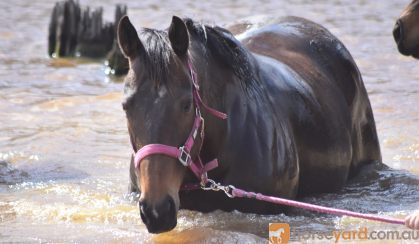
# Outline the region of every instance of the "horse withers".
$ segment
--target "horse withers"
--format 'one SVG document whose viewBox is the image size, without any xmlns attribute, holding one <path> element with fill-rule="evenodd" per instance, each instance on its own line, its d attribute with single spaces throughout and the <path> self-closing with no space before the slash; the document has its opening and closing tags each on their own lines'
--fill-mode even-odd
<svg viewBox="0 0 419 244">
<path fill-rule="evenodd" d="M 397 20 L 393 30 L 393 36 L 397 45 L 398 49 L 400 53 L 406 56 L 411 56 L 417 59 L 419 58 L 419 0 L 413 0 L 403 11 L 401 15 Z"/>
<path fill-rule="evenodd" d="M 190 170 L 182 165 L 185 160 L 163 153 L 165 148 L 173 154 L 178 153 L 177 148 L 187 144 L 191 147 L 186 159 L 208 162 L 218 157 L 219 166 L 208 172 L 208 177 L 225 185 L 233 185 L 249 191 L 288 198 L 311 193 L 336 191 L 365 164 L 376 161 L 381 161 L 381 157 L 372 109 L 359 71 L 352 57 L 342 43 L 323 27 L 310 21 L 298 17 L 270 18 L 257 18 L 230 26 L 230 31 L 221 27 L 204 25 L 189 19 L 174 17 L 167 31 L 142 29 L 139 35 L 127 17 L 123 17 L 119 23 L 118 36 L 120 47 L 130 63 L 130 69 L 125 81 L 123 108 L 126 113 L 129 134 L 134 153 L 143 155 L 131 161 L 131 190 L 141 192 L 139 203 L 141 217 L 150 233 L 167 232 L 176 226 L 178 208 L 184 208 L 207 212 L 217 209 L 268 214 L 283 212 L 281 207 L 248 199 L 229 199 L 220 192 L 197 191 L 180 191 L 182 185 L 198 181 Z M 228 114 L 226 121 L 214 115 L 214 110 Z M 160 147 L 151 154 L 151 147 Z M 145 155 L 142 151 L 146 148 L 150 150 Z"/>
</svg>

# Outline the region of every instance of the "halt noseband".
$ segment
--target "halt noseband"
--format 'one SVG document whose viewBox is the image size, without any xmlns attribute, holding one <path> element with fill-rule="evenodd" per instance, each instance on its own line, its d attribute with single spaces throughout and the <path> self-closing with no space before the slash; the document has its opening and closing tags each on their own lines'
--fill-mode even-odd
<svg viewBox="0 0 419 244">
<path fill-rule="evenodd" d="M 209 107 L 203 102 L 199 92 L 199 86 L 195 71 L 188 55 L 187 63 L 191 78 L 193 98 L 195 106 L 195 117 L 192 129 L 184 145 L 179 147 L 172 146 L 161 144 L 149 144 L 144 146 L 136 152 L 134 160 L 135 168 L 139 168 L 141 161 L 148 156 L 158 154 L 175 158 L 184 166 L 189 168 L 200 181 L 200 186 L 196 184 L 192 185 L 183 185 L 181 189 L 194 189 L 205 186 L 208 181 L 207 172 L 217 167 L 219 163 L 217 159 L 212 160 L 204 165 L 200 157 L 200 153 L 204 138 L 204 120 L 201 114 L 201 106 L 205 108 L 209 113 L 221 119 L 226 119 L 227 115 L 226 114 Z M 202 141 L 195 160 L 192 159 L 191 151 L 198 133 L 200 133 Z"/>
</svg>

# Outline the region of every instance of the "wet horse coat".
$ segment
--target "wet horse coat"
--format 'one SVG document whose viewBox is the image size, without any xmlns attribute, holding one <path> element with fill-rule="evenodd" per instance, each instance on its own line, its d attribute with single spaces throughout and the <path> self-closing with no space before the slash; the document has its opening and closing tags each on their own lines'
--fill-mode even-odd
<svg viewBox="0 0 419 244">
<path fill-rule="evenodd" d="M 367 162 L 382 161 L 370 103 L 359 71 L 353 59 L 342 43 L 323 27 L 302 18 L 287 17 L 278 19 L 255 19 L 228 27 L 236 37 L 224 28 L 204 26 L 189 19 L 174 19 L 168 33 L 170 42 L 179 63 L 184 64 L 185 57 L 176 51 L 182 38 L 175 38 L 181 28 L 186 28 L 189 43 L 186 47 L 196 70 L 204 101 L 210 106 L 228 114 L 229 118 L 224 122 L 203 111 L 205 122 L 205 138 L 200 155 L 206 162 L 217 157 L 220 163 L 219 167 L 209 173 L 209 177 L 226 185 L 230 184 L 248 190 L 270 195 L 294 198 L 299 194 L 334 191 L 338 189 Z M 198 191 L 179 192 L 180 207 L 202 211 L 218 209 L 260 213 L 277 213 L 282 209 L 270 204 L 240 199 L 227 199 L 222 193 Z M 153 155 L 138 171 L 131 165 L 131 190 L 140 190 L 145 197 L 141 200 L 149 204 L 165 197 L 148 197 L 153 191 L 162 192 L 162 187 L 156 187 L 166 180 L 161 167 L 170 163 L 177 164 L 175 160 Z M 135 152 L 140 147 L 153 142 L 159 138 L 139 143 L 141 129 L 132 116 L 127 116 L 131 139 Z M 147 217 L 144 213 L 143 219 L 151 232 L 159 232 L 174 228 L 173 224 L 167 226 L 149 227 L 160 224 L 150 224 L 149 219 L 160 220 L 161 216 Z M 127 81 L 130 100 L 141 92 L 135 84 L 140 82 L 138 76 Z M 180 184 L 179 182 L 165 190 L 175 203 Z M 190 172 L 182 171 L 180 183 L 197 181 Z M 136 71 L 136 58 L 132 55 L 130 59 L 132 73 Z M 155 90 L 156 98 L 164 86 Z M 146 46 L 146 51 L 151 56 L 152 50 Z M 160 174 L 152 175 L 151 167 Z M 186 132 L 191 126 L 185 124 Z M 178 139 L 178 144 L 187 138 Z M 125 47 L 125 54 L 131 50 Z M 165 124 L 171 118 L 165 118 Z"/>
</svg>

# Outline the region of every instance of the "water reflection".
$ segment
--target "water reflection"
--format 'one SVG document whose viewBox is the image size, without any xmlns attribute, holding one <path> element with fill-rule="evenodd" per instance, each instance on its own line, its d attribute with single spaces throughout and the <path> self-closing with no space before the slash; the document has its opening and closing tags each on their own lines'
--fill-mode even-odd
<svg viewBox="0 0 419 244">
<path fill-rule="evenodd" d="M 31 242 L 168 242 L 249 243 L 266 241 L 268 222 L 289 222 L 293 231 L 303 233 L 313 231 L 326 232 L 336 229 L 353 229 L 362 226 L 380 230 L 405 228 L 374 222 L 316 214 L 296 210 L 286 215 L 262 216 L 251 214 L 216 212 L 206 214 L 190 211 L 179 211 L 178 226 L 174 231 L 161 235 L 149 235 L 140 220 L 135 196 L 126 196 L 129 158 L 131 152 L 124 115 L 120 106 L 122 81 L 105 75 L 103 63 L 82 59 L 49 59 L 46 54 L 47 28 L 53 1 L 16 0 L 12 2 L 0 1 L 0 8 L 5 14 L 0 14 L 0 152 L 0 241 Z M 408 1 L 311 1 L 303 0 L 290 2 L 282 1 L 216 1 L 204 2 L 168 0 L 161 4 L 146 0 L 128 2 L 130 19 L 138 26 L 167 28 L 173 14 L 206 20 L 210 23 L 225 24 L 247 16 L 265 14 L 303 16 L 322 24 L 340 38 L 352 54 L 359 66 L 373 105 L 384 162 L 398 170 L 382 169 L 378 173 L 374 170 L 366 172 L 338 193 L 305 197 L 304 201 L 364 212 L 375 212 L 400 218 L 419 206 L 418 177 L 412 174 L 419 174 L 419 119 L 419 85 L 418 62 L 398 54 L 391 33 L 394 21 Z M 83 1 L 79 4 L 95 6 L 113 6 L 105 10 L 104 17 L 110 21 L 113 17 L 113 7 L 119 1 Z"/>
</svg>

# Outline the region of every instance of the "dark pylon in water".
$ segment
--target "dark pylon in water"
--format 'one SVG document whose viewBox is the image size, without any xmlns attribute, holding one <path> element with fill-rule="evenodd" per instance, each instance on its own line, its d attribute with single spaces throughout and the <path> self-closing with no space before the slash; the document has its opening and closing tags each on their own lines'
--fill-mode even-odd
<svg viewBox="0 0 419 244">
<path fill-rule="evenodd" d="M 53 9 L 49 26 L 48 47 L 48 53 L 50 56 L 61 57 L 70 56 L 74 56 L 77 44 L 77 40 L 79 24 L 80 23 L 81 11 L 79 4 L 72 0 L 67 0 L 65 1 L 56 3 Z"/>
<path fill-rule="evenodd" d="M 89 7 L 83 10 L 80 20 L 79 25 L 77 36 L 77 45 L 76 52 L 81 56 L 96 58 L 104 57 L 109 52 L 112 47 L 114 39 L 115 34 L 113 26 L 113 23 L 103 23 L 102 17 L 103 11 L 102 7 L 95 9 L 91 12 Z"/>
<path fill-rule="evenodd" d="M 107 58 L 107 63 L 111 74 L 122 75 L 128 73 L 128 60 L 124 57 L 119 49 L 116 38 L 116 34 L 117 26 L 121 17 L 127 14 L 127 9 L 126 5 L 117 4 L 116 9 L 114 22 L 103 22 L 103 8 L 101 7 L 92 10 L 88 7 L 82 9 L 77 1 L 71 0 L 66 0 L 56 3 L 53 9 L 49 26 L 48 45 L 48 54 L 52 57 L 69 57 L 80 56 L 92 58 Z"/>
<path fill-rule="evenodd" d="M 127 73 L 129 69 L 129 65 L 128 60 L 122 53 L 119 47 L 117 39 L 117 35 L 115 34 L 112 48 L 110 52 L 108 53 L 107 58 L 107 64 L 109 72 L 110 73 L 114 75 L 122 75 Z M 120 19 L 125 15 L 127 14 L 127 7 L 124 5 L 118 4 L 116 7 L 115 15 L 115 19 L 113 29 L 114 27 L 114 33 L 117 33 L 118 24 Z"/>
</svg>

